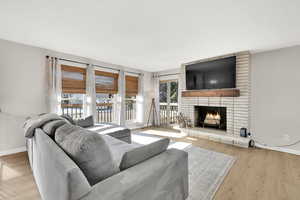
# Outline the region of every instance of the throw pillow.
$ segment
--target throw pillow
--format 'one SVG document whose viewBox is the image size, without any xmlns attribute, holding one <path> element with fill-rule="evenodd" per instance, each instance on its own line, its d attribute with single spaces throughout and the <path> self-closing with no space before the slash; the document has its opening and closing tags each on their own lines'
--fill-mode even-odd
<svg viewBox="0 0 300 200">
<path fill-rule="evenodd" d="M 73 119 L 70 115 L 64 114 L 66 115 L 63 115 L 59 116 L 65 119 L 71 123 L 71 124 L 75 125 L 75 123 Z"/>
<path fill-rule="evenodd" d="M 65 124 L 66 123 L 68 123 L 67 120 L 63 119 L 59 120 L 57 120 L 51 121 L 45 124 L 42 128 L 43 131 L 48 135 L 52 137 L 54 136 L 56 129 Z"/>
<path fill-rule="evenodd" d="M 55 140 L 57 143 L 70 157 L 75 162 L 85 175 L 90 184 L 93 185 L 106 178 L 111 176 L 119 171 L 116 165 L 114 164 L 112 155 L 109 147 L 101 135 L 91 131 L 69 124 L 65 124 L 57 129 L 55 136 Z"/>
<path fill-rule="evenodd" d="M 134 149 L 125 153 L 122 158 L 122 160 L 120 166 L 120 170 L 124 170 L 142 162 L 163 152 L 166 150 L 169 144 L 170 140 L 167 138 L 165 138 L 150 144 L 140 147 Z"/>
<path fill-rule="evenodd" d="M 89 127 L 94 126 L 94 121 L 93 116 L 90 116 L 84 119 L 80 119 L 76 121 L 76 125 L 81 127 L 85 128 Z"/>
</svg>

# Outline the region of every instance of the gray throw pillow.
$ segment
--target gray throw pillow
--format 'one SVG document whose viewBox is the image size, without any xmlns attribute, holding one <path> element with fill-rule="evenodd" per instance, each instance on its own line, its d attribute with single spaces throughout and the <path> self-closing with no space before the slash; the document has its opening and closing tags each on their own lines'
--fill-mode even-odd
<svg viewBox="0 0 300 200">
<path fill-rule="evenodd" d="M 71 123 L 71 124 L 75 125 L 75 122 L 71 116 L 67 114 L 62 115 L 60 116 L 65 119 Z"/>
<path fill-rule="evenodd" d="M 69 124 L 65 124 L 57 129 L 55 136 L 55 140 L 57 143 L 70 157 L 75 162 L 85 175 L 90 184 L 93 185 L 106 178 L 111 176 L 119 171 L 118 167 L 114 164 L 112 155 L 108 145 L 106 143 L 102 136 L 94 132 L 84 129 L 80 127 Z"/>
<path fill-rule="evenodd" d="M 140 147 L 134 149 L 125 153 L 122 158 L 122 160 L 120 166 L 120 170 L 124 170 L 133 166 L 144 161 L 161 153 L 165 151 L 167 148 L 169 144 L 170 140 L 167 138 L 165 138 L 150 144 Z"/>
<path fill-rule="evenodd" d="M 67 120 L 63 119 L 59 120 L 57 120 L 51 121 L 45 124 L 42 128 L 43 131 L 50 136 L 53 137 L 55 133 L 56 129 L 65 124 L 68 123 Z"/>
<path fill-rule="evenodd" d="M 94 126 L 94 121 L 93 116 L 90 116 L 84 119 L 80 119 L 76 121 L 76 125 L 81 127 L 85 128 L 89 127 Z"/>
</svg>

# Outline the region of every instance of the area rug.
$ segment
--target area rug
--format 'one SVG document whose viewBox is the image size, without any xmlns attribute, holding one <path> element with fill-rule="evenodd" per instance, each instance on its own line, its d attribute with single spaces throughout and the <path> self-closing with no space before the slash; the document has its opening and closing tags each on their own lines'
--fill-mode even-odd
<svg viewBox="0 0 300 200">
<path fill-rule="evenodd" d="M 209 200 L 213 199 L 216 192 L 231 168 L 235 161 L 235 157 L 221 153 L 212 151 L 194 146 L 189 143 L 183 142 L 178 142 L 172 141 L 169 148 L 175 148 L 183 150 L 188 152 L 189 178 L 189 195 L 188 200 Z M 132 138 L 134 143 L 138 143 L 143 144 L 151 143 L 160 139 L 160 137 L 152 136 L 148 134 L 139 133 L 135 133 Z"/>
<path fill-rule="evenodd" d="M 189 157 L 189 195 L 188 200 L 212 200 L 216 192 L 234 163 L 235 159 L 234 157 L 221 153 L 216 152 L 192 146 L 189 146 L 182 150 L 189 152 L 188 153 Z"/>
</svg>

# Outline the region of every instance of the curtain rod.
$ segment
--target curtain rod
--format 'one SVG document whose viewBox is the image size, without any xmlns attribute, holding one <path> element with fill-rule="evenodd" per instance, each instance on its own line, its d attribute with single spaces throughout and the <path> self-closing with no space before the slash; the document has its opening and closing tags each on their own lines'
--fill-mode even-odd
<svg viewBox="0 0 300 200">
<path fill-rule="evenodd" d="M 171 74 L 166 74 L 158 75 L 158 77 L 167 76 L 176 75 L 180 75 L 182 73 L 175 73 Z"/>
<path fill-rule="evenodd" d="M 59 60 L 70 62 L 80 64 L 88 65 L 91 63 L 89 63 L 78 61 L 68 59 L 53 57 Z M 118 69 L 107 67 L 102 66 L 94 64 L 91 65 L 95 66 L 108 69 L 116 71 L 120 71 L 120 69 Z M 46 58 L 47 58 L 51 57 L 47 55 Z"/>
<path fill-rule="evenodd" d="M 120 69 L 116 69 L 108 67 L 100 66 L 101 65 L 91 64 L 94 66 L 102 68 L 110 69 L 116 71 L 120 71 Z"/>
<path fill-rule="evenodd" d="M 89 63 L 78 61 L 73 60 L 62 58 L 53 57 L 63 61 L 71 62 L 79 64 L 89 65 L 91 63 Z M 117 69 L 109 67 L 102 66 L 95 64 L 91 64 L 94 66 L 98 67 L 112 70 L 117 71 L 119 72 L 120 70 L 121 69 Z M 143 73 L 133 72 L 129 71 L 125 71 L 123 72 L 131 73 L 139 75 L 143 75 Z M 47 55 L 46 58 L 47 58 L 51 57 Z"/>
<path fill-rule="evenodd" d="M 134 72 L 128 71 L 123 71 L 125 72 L 139 75 L 143 75 L 143 73 Z"/>
</svg>

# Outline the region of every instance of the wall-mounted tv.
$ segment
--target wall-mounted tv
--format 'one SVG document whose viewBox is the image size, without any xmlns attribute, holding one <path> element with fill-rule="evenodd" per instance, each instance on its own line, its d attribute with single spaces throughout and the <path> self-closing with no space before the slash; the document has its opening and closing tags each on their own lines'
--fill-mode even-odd
<svg viewBox="0 0 300 200">
<path fill-rule="evenodd" d="M 203 62 L 195 63 L 197 64 L 186 65 L 186 89 L 189 90 L 213 89 L 232 88 L 236 88 L 236 56 L 231 56 L 233 57 L 229 57 L 211 61 Z"/>
</svg>

